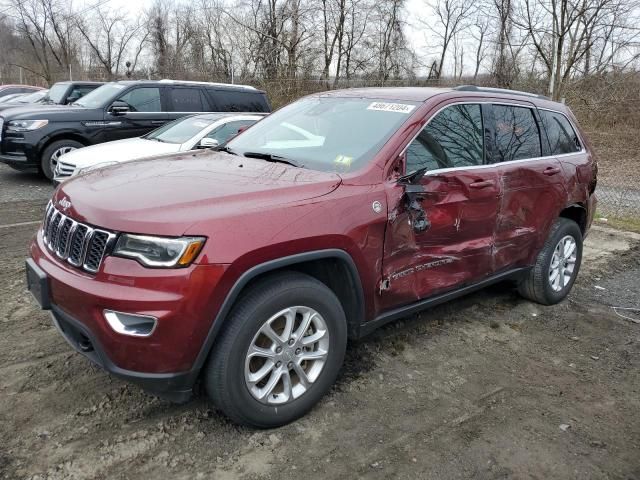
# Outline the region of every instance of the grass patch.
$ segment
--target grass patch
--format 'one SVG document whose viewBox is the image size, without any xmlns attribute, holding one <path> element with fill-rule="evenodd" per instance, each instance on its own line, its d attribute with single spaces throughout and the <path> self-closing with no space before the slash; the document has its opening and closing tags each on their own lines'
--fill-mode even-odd
<svg viewBox="0 0 640 480">
<path fill-rule="evenodd" d="M 604 224 L 620 230 L 630 231 L 640 233 L 640 217 L 616 217 L 612 216 L 604 215 L 596 211 L 595 217 L 596 223 L 600 224 Z M 606 218 L 606 222 L 602 221 Z"/>
</svg>

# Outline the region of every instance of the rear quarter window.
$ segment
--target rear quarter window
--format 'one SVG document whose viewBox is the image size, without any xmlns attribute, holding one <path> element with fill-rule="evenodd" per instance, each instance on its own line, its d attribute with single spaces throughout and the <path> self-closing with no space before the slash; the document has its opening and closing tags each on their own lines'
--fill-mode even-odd
<svg viewBox="0 0 640 480">
<path fill-rule="evenodd" d="M 579 152 L 582 148 L 580 141 L 573 127 L 567 118 L 562 113 L 545 110 L 539 110 L 540 116 L 548 138 L 550 146 L 550 154 L 555 155 Z"/>
</svg>

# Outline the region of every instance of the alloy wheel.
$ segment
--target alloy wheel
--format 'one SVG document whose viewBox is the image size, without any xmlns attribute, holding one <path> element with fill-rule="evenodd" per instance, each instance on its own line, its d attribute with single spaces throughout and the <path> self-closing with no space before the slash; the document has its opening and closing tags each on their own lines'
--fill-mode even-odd
<svg viewBox="0 0 640 480">
<path fill-rule="evenodd" d="M 298 398 L 308 390 L 318 378 L 326 363 L 329 351 L 329 331 L 323 317 L 314 309 L 304 306 L 293 306 L 280 311 L 268 319 L 261 327 L 254 337 L 246 354 L 245 363 L 245 383 L 252 396 L 263 404 L 280 405 L 288 403 Z"/>
<path fill-rule="evenodd" d="M 57 149 L 51 154 L 50 160 L 49 158 L 50 168 L 51 172 L 55 172 L 58 161 L 60 157 L 76 149 L 75 147 L 68 146 L 64 146 Z"/>
<path fill-rule="evenodd" d="M 558 292 L 565 288 L 570 282 L 574 274 L 577 256 L 577 245 L 575 240 L 572 236 L 567 235 L 560 240 L 554 249 L 549 270 L 549 284 L 554 291 Z"/>
</svg>

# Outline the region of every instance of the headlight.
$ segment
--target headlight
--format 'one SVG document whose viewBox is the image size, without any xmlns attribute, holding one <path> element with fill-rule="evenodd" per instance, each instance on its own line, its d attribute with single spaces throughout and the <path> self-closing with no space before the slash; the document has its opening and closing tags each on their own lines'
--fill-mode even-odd
<svg viewBox="0 0 640 480">
<path fill-rule="evenodd" d="M 20 132 L 31 131 L 36 130 L 45 126 L 48 124 L 48 120 L 19 120 L 17 121 L 12 121 L 8 122 L 7 127 L 7 131 Z"/>
<path fill-rule="evenodd" d="M 106 161 L 108 162 L 103 162 L 96 164 L 91 165 L 78 169 L 77 173 L 75 174 L 80 174 L 88 172 L 94 170 L 117 164 L 121 162 L 115 161 Z"/>
<path fill-rule="evenodd" d="M 202 237 L 167 238 L 128 234 L 123 234 L 119 237 L 112 255 L 135 259 L 143 265 L 150 267 L 185 267 L 191 264 L 195 259 L 201 250 L 204 244 L 206 239 Z"/>
</svg>

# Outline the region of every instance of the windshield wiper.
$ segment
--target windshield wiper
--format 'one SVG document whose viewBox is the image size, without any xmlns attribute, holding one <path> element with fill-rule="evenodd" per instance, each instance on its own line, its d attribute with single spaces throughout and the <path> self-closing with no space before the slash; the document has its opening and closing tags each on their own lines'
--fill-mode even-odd
<svg viewBox="0 0 640 480">
<path fill-rule="evenodd" d="M 270 162 L 287 164 L 299 168 L 303 168 L 303 165 L 291 159 L 277 155 L 261 152 L 244 152 L 242 156 L 249 158 L 253 158 L 262 159 Z"/>
<path fill-rule="evenodd" d="M 237 153 L 226 146 L 222 145 L 221 146 L 212 148 L 211 150 L 218 152 L 222 152 L 227 153 L 233 155 L 238 155 Z"/>
</svg>

